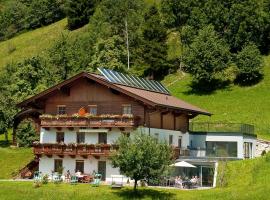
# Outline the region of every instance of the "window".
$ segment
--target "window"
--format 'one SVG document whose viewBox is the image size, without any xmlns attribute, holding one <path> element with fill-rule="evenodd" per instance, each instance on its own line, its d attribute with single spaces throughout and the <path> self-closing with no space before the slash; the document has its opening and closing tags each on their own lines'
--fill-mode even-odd
<svg viewBox="0 0 270 200">
<path fill-rule="evenodd" d="M 61 115 L 66 114 L 66 106 L 64 105 L 58 105 L 57 108 L 57 114 Z"/>
<path fill-rule="evenodd" d="M 56 142 L 59 143 L 64 142 L 64 132 L 56 132 Z"/>
<path fill-rule="evenodd" d="M 173 135 L 169 135 L 169 145 L 172 145 L 173 143 Z"/>
<path fill-rule="evenodd" d="M 183 137 L 179 136 L 178 141 L 178 147 L 181 148 L 182 146 L 182 138 Z"/>
<path fill-rule="evenodd" d="M 217 142 L 207 141 L 206 144 L 206 156 L 213 157 L 237 157 L 237 142 Z"/>
<path fill-rule="evenodd" d="M 107 144 L 107 133 L 99 133 L 98 136 L 98 143 L 103 144 Z"/>
<path fill-rule="evenodd" d="M 63 161 L 60 159 L 55 159 L 54 162 L 54 172 L 58 172 L 62 170 L 61 169 L 63 166 Z"/>
<path fill-rule="evenodd" d="M 93 115 L 97 115 L 97 105 L 89 105 L 89 113 Z"/>
<path fill-rule="evenodd" d="M 244 158 L 251 158 L 252 156 L 252 143 L 244 142 Z"/>
<path fill-rule="evenodd" d="M 122 105 L 122 114 L 132 114 L 132 112 L 131 105 L 129 104 L 125 104 L 127 105 Z"/>
<path fill-rule="evenodd" d="M 85 133 L 83 132 L 78 132 L 77 135 L 77 143 L 85 143 Z"/>
<path fill-rule="evenodd" d="M 76 172 L 81 171 L 79 172 L 84 173 L 84 160 L 76 160 L 76 164 L 75 169 Z"/>
</svg>

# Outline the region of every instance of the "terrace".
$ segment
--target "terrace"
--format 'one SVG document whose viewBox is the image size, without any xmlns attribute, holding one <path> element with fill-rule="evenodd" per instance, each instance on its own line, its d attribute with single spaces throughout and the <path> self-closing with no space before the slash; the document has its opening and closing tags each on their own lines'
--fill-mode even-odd
<svg viewBox="0 0 270 200">
<path fill-rule="evenodd" d="M 189 124 L 189 131 L 193 133 L 237 133 L 247 135 L 256 136 L 255 131 L 255 129 L 253 125 L 246 124 L 240 123 L 228 123 L 218 122 L 214 123 L 208 122 L 193 122 Z"/>
</svg>

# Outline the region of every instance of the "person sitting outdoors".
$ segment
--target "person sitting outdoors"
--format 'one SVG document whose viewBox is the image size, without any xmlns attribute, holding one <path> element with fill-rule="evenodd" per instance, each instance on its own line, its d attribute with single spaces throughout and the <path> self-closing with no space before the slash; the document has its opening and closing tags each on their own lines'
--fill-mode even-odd
<svg viewBox="0 0 270 200">
<path fill-rule="evenodd" d="M 182 188 L 182 181 L 181 176 L 177 177 L 179 176 L 176 176 L 175 181 L 175 186 L 178 187 Z"/>
<path fill-rule="evenodd" d="M 78 170 L 77 171 L 75 174 L 75 176 L 80 177 L 82 177 L 82 173 Z"/>
<path fill-rule="evenodd" d="M 67 183 L 68 182 L 69 183 L 71 179 L 71 175 L 69 170 L 68 169 L 65 177 Z"/>
<path fill-rule="evenodd" d="M 191 179 L 190 180 L 190 181 L 192 184 L 196 182 L 195 177 L 193 175 Z"/>
</svg>

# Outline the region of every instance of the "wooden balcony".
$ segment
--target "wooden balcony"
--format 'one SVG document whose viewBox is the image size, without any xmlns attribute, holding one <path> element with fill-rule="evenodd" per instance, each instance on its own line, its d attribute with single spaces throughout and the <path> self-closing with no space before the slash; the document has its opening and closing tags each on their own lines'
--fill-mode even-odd
<svg viewBox="0 0 270 200">
<path fill-rule="evenodd" d="M 108 116 L 93 116 L 89 118 L 87 117 L 83 117 L 63 116 L 59 117 L 55 116 L 49 117 L 40 117 L 41 121 L 41 127 L 45 127 L 43 128 L 50 127 L 89 127 L 93 128 L 98 127 L 96 128 L 104 127 L 102 128 L 120 127 L 118 128 L 125 127 L 132 127 L 137 126 L 138 118 L 139 117 L 126 117 L 110 115 L 106 115 Z"/>
<path fill-rule="evenodd" d="M 34 154 L 38 156 L 45 155 L 49 157 L 53 156 L 51 155 L 56 155 L 61 157 L 66 156 L 72 156 L 70 157 L 81 156 L 85 158 L 89 156 L 99 157 L 100 156 L 108 156 L 112 153 L 116 151 L 118 149 L 117 146 L 108 144 L 101 144 L 97 145 L 91 144 L 67 144 L 69 145 L 63 144 L 34 144 L 33 147 Z"/>
</svg>

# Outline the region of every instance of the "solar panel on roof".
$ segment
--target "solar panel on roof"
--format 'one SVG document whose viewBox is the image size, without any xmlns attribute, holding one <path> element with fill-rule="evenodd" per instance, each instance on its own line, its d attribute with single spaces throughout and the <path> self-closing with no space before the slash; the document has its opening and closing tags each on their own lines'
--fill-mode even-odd
<svg viewBox="0 0 270 200">
<path fill-rule="evenodd" d="M 130 75 L 103 68 L 98 68 L 98 69 L 101 73 L 108 81 L 113 83 L 120 84 L 133 87 L 151 91 L 167 94 L 170 94 L 168 90 L 159 82 L 158 81 L 150 80 L 145 79 Z"/>
</svg>

